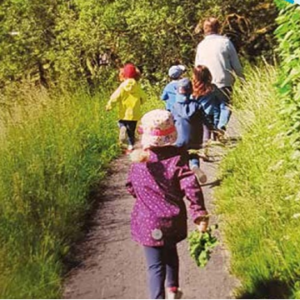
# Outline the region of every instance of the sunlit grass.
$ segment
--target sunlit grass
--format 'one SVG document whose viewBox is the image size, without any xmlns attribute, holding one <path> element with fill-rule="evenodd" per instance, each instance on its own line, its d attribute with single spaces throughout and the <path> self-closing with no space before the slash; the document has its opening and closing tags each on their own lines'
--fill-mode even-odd
<svg viewBox="0 0 300 300">
<path fill-rule="evenodd" d="M 104 107 L 112 90 L 91 95 L 84 90 L 74 93 L 56 93 L 25 86 L 22 90 L 17 91 L 16 97 L 8 96 L 1 98 L 0 129 L 0 232 L 0 298 L 60 298 L 63 270 L 62 259 L 69 251 L 70 244 L 78 238 L 84 221 L 84 217 L 94 199 L 89 199 L 90 192 L 105 176 L 109 162 L 121 152 L 117 144 L 118 129 L 117 124 L 117 109 L 107 113 Z M 143 113 L 162 105 L 154 89 L 148 87 L 147 93 L 149 97 L 143 108 Z"/>
<path fill-rule="evenodd" d="M 288 135 L 288 124 L 280 114 L 282 104 L 274 85 L 276 81 L 276 70 L 269 65 L 264 68 L 249 70 L 246 82 L 235 90 L 235 103 L 239 108 L 239 118 L 243 128 L 242 140 L 234 150 L 228 153 L 221 167 L 222 184 L 216 194 L 217 213 L 221 214 L 223 222 L 221 227 L 225 234 L 226 242 L 231 253 L 231 270 L 241 281 L 241 287 L 236 291 L 239 297 L 255 298 L 296 297 L 298 288 L 298 278 L 300 274 L 300 237 L 296 230 L 300 224 L 300 199 L 299 186 L 300 168 L 298 162 L 300 155 L 295 146 L 296 136 Z"/>
</svg>

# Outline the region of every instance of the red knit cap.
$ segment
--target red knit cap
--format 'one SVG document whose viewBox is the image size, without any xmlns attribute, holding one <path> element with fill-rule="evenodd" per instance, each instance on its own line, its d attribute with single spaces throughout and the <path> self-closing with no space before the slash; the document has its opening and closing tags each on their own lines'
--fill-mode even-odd
<svg viewBox="0 0 300 300">
<path fill-rule="evenodd" d="M 126 64 L 123 69 L 123 75 L 125 79 L 127 79 L 131 78 L 136 79 L 138 76 L 138 74 L 135 66 L 134 65 L 129 63 L 130 64 Z"/>
</svg>

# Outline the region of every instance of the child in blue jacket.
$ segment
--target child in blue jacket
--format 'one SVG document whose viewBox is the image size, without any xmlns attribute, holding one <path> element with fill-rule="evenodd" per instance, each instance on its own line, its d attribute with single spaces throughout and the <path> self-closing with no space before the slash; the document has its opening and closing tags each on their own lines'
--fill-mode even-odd
<svg viewBox="0 0 300 300">
<path fill-rule="evenodd" d="M 182 75 L 186 70 L 186 68 L 182 65 L 174 65 L 169 69 L 168 74 L 171 79 L 171 83 L 170 81 L 165 87 L 161 96 L 161 100 L 165 101 L 166 110 L 170 111 L 171 112 L 173 106 L 176 100 L 177 88 L 178 81 L 179 81 Z"/>
<path fill-rule="evenodd" d="M 222 120 L 220 120 L 220 116 L 222 107 L 223 99 L 224 98 L 221 91 L 212 83 L 212 76 L 208 68 L 204 66 L 200 65 L 193 69 L 193 78 L 192 83 L 193 87 L 193 91 L 192 98 L 199 102 L 205 113 L 207 118 L 213 123 L 214 127 L 214 132 L 204 124 L 203 129 L 203 145 L 207 144 L 213 132 L 213 139 L 215 139 L 220 136 L 223 131 L 224 124 L 222 124 Z"/>
<path fill-rule="evenodd" d="M 186 148 L 189 152 L 190 169 L 194 172 L 201 183 L 205 183 L 207 181 L 207 177 L 200 168 L 200 163 L 198 154 L 192 152 L 198 152 L 192 150 L 198 150 L 202 148 L 203 132 L 203 124 L 209 127 L 207 128 L 213 129 L 213 125 L 207 117 L 200 103 L 191 97 L 192 91 L 192 82 L 187 78 L 183 78 L 178 83 L 178 91 L 175 103 L 172 110 L 172 114 L 174 119 L 178 135 L 176 142 L 176 146 Z"/>
</svg>

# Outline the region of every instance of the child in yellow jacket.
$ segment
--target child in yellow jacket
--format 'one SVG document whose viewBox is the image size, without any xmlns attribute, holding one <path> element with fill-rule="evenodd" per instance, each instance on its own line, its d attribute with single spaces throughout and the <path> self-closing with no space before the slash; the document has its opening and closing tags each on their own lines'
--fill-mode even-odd
<svg viewBox="0 0 300 300">
<path fill-rule="evenodd" d="M 146 95 L 137 81 L 140 75 L 136 67 L 132 64 L 128 63 L 124 67 L 122 71 L 122 75 L 124 80 L 120 85 L 116 91 L 112 94 L 106 106 L 107 111 L 111 110 L 114 104 L 118 103 L 119 107 L 119 119 L 118 124 L 120 129 L 119 138 L 121 144 L 125 142 L 127 134 L 128 138 L 128 151 L 130 152 L 133 150 L 135 142 L 135 131 L 137 123 L 141 116 L 140 106 L 144 103 L 146 99 Z"/>
</svg>

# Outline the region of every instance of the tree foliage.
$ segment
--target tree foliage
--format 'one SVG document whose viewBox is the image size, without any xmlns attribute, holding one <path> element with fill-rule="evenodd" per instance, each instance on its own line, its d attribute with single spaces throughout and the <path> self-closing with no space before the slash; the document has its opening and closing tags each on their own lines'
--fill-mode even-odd
<svg viewBox="0 0 300 300">
<path fill-rule="evenodd" d="M 279 25 L 275 33 L 279 42 L 278 50 L 281 60 L 280 76 L 278 81 L 279 91 L 283 100 L 283 108 L 282 112 L 287 115 L 291 123 L 293 130 L 299 132 L 300 128 L 300 40 L 299 36 L 300 28 L 300 5 L 295 5 L 287 4 L 282 0 L 277 0 L 276 3 L 281 9 L 280 16 L 276 19 Z"/>
<path fill-rule="evenodd" d="M 259 55 L 270 48 L 273 42 L 269 37 L 276 12 L 271 0 L 267 0 L 263 6 L 259 0 L 249 0 L 242 3 L 237 0 L 211 0 L 203 1 L 193 0 L 181 1 L 153 0 L 149 1 L 139 0 L 54 0 L 3 0 L 0 9 L 0 86 L 5 86 L 11 82 L 27 80 L 49 86 L 60 84 L 75 86 L 82 83 L 94 86 L 111 78 L 111 71 L 126 61 L 132 61 L 140 67 L 148 78 L 160 78 L 171 64 L 179 62 L 186 64 L 193 64 L 196 46 L 202 37 L 194 31 L 198 22 L 211 15 L 218 16 L 224 23 L 224 33 L 228 33 L 237 47 L 247 56 Z"/>
</svg>

